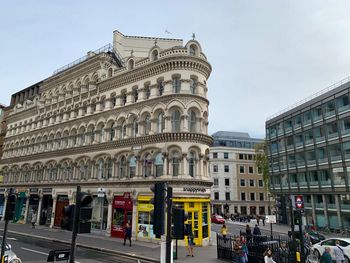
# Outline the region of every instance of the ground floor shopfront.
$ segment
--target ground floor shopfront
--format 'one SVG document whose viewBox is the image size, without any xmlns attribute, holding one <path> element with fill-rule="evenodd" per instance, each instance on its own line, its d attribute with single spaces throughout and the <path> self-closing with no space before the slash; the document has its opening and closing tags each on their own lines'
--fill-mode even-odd
<svg viewBox="0 0 350 263">
<path fill-rule="evenodd" d="M 113 238 L 124 238 L 124 229 L 127 222 L 131 223 L 132 229 L 132 235 L 134 239 L 152 242 L 159 242 L 160 240 L 155 238 L 153 231 L 153 204 L 150 202 L 153 196 L 148 187 L 142 189 L 122 192 L 118 189 L 108 188 L 86 188 L 82 187 L 82 191 L 90 192 L 93 195 L 92 210 L 91 229 L 92 233 L 110 236 Z M 16 208 L 14 221 L 20 223 L 30 223 L 33 215 L 37 215 L 36 221 L 37 225 L 45 225 L 49 227 L 60 227 L 63 214 L 62 210 L 67 205 L 75 203 L 74 188 L 67 189 L 61 188 L 30 188 L 28 189 L 20 189 L 16 203 Z M 210 215 L 211 213 L 209 189 L 199 188 L 200 194 L 192 191 L 198 191 L 198 189 L 184 187 L 182 188 L 174 188 L 173 207 L 184 209 L 188 215 L 186 223 L 191 225 L 196 244 L 205 246 L 209 245 L 210 235 Z M 187 240 L 180 240 L 179 245 L 186 245 Z M 4 201 L 2 206 L 6 207 L 6 201 Z"/>
</svg>

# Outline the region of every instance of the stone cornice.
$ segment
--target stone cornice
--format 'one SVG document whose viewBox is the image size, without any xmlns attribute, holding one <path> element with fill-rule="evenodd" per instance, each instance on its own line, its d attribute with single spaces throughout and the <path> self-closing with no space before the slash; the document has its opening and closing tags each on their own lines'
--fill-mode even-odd
<svg viewBox="0 0 350 263">
<path fill-rule="evenodd" d="M 118 188 L 129 187 L 147 187 L 151 184 L 158 182 L 168 182 L 172 187 L 181 186 L 197 186 L 208 187 L 210 188 L 213 184 L 211 181 L 198 179 L 171 178 L 153 178 L 151 177 L 146 179 L 136 179 L 128 180 L 124 179 L 108 180 L 86 181 L 75 181 L 63 182 L 55 181 L 51 183 L 47 182 L 39 183 L 32 183 L 2 184 L 3 187 L 12 187 L 16 188 L 23 187 L 53 187 L 57 188 L 61 186 L 75 186 L 79 184 L 83 187 L 91 186 L 96 188 L 103 187 L 113 188 L 114 187 Z"/>
<path fill-rule="evenodd" d="M 116 115 L 134 110 L 135 109 L 142 108 L 148 105 L 153 105 L 156 103 L 164 103 L 176 99 L 185 100 L 186 98 L 190 98 L 194 100 L 199 100 L 203 102 L 201 103 L 209 104 L 208 100 L 202 97 L 190 94 L 171 94 L 169 95 L 165 95 L 158 97 L 142 101 L 117 108 L 103 111 L 89 115 L 70 120 L 56 124 L 43 128 L 33 130 L 29 132 L 22 133 L 17 135 L 9 136 L 5 138 L 5 141 L 14 140 L 25 137 L 29 137 L 36 134 L 41 133 L 49 132 L 53 129 L 59 129 L 57 128 L 75 124 L 78 122 L 88 122 L 94 118 L 107 117 L 111 115 L 111 114 Z"/>
<path fill-rule="evenodd" d="M 92 57 L 87 60 L 82 62 L 79 64 L 75 65 L 75 66 L 55 75 L 49 77 L 45 80 L 43 85 L 41 89 L 43 93 L 44 92 L 54 87 L 51 86 L 56 86 L 62 84 L 60 83 L 65 83 L 84 75 L 91 73 L 91 72 L 101 68 L 101 62 L 112 59 L 107 55 L 103 53 L 102 53 Z"/>
<path fill-rule="evenodd" d="M 38 114 L 38 110 L 37 106 L 34 106 L 34 107 L 27 109 L 24 110 L 16 113 L 12 113 L 7 117 L 8 123 L 10 123 L 21 120 L 32 117 Z"/>
<path fill-rule="evenodd" d="M 129 138 L 121 140 L 102 143 L 83 146 L 53 151 L 51 151 L 33 154 L 26 156 L 8 158 L 0 160 L 0 164 L 12 164 L 18 162 L 33 161 L 43 159 L 59 157 L 91 152 L 96 152 L 121 148 L 129 147 L 137 145 L 148 145 L 157 143 L 172 142 L 192 142 L 199 143 L 211 146 L 213 142 L 213 138 L 207 135 L 195 133 L 181 132 L 176 133 L 164 133 L 133 138 Z"/>
<path fill-rule="evenodd" d="M 211 70 L 211 65 L 205 60 L 200 58 L 187 56 L 183 55 L 178 55 L 176 56 L 166 57 L 162 59 L 155 61 L 133 70 L 124 71 L 117 75 L 100 83 L 100 91 L 102 92 L 106 91 L 127 85 L 127 84 L 139 81 L 162 73 L 182 69 L 190 69 L 203 73 L 208 80 Z"/>
</svg>

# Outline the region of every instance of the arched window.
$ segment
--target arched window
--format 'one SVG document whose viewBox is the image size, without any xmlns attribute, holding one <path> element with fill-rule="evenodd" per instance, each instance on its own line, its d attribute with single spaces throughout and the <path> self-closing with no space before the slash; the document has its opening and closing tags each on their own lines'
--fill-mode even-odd
<svg viewBox="0 0 350 263">
<path fill-rule="evenodd" d="M 152 59 L 153 61 L 158 59 L 158 51 L 156 50 L 155 49 L 152 53 Z"/>
<path fill-rule="evenodd" d="M 151 122 L 150 117 L 148 114 L 145 119 L 144 130 L 145 128 L 144 132 L 146 136 L 147 135 L 150 133 L 151 129 Z"/>
<path fill-rule="evenodd" d="M 197 49 L 196 45 L 192 44 L 189 49 L 189 54 L 193 56 L 197 55 L 196 54 Z"/>
<path fill-rule="evenodd" d="M 138 132 L 138 125 L 136 117 L 133 121 L 132 126 L 133 127 L 132 130 L 132 136 L 135 137 L 137 136 Z"/>
<path fill-rule="evenodd" d="M 178 176 L 179 174 L 180 163 L 179 154 L 177 152 L 173 152 L 172 157 L 172 175 L 174 176 Z"/>
<path fill-rule="evenodd" d="M 152 159 L 150 154 L 147 154 L 144 158 L 144 177 L 148 177 L 152 175 Z"/>
<path fill-rule="evenodd" d="M 134 68 L 134 60 L 130 59 L 128 62 L 128 69 L 130 70 Z"/>
<path fill-rule="evenodd" d="M 124 92 L 121 97 L 122 99 L 122 105 L 126 105 L 127 101 L 127 94 Z"/>
<path fill-rule="evenodd" d="M 129 178 L 132 178 L 136 176 L 136 167 L 137 161 L 135 156 L 132 156 L 129 160 Z"/>
<path fill-rule="evenodd" d="M 188 165 L 189 167 L 189 175 L 192 177 L 194 177 L 195 173 L 195 154 L 192 152 L 190 152 L 189 155 Z"/>
<path fill-rule="evenodd" d="M 105 169 L 105 164 L 103 159 L 99 159 L 98 164 L 98 179 L 104 179 L 105 177 L 105 172 L 104 167 Z"/>
<path fill-rule="evenodd" d="M 111 101 L 112 103 L 112 104 L 113 109 L 116 105 L 116 97 L 112 97 Z"/>
<path fill-rule="evenodd" d="M 196 114 L 192 109 L 189 113 L 188 123 L 189 131 L 191 132 L 195 132 L 197 131 L 196 126 Z"/>
<path fill-rule="evenodd" d="M 163 173 L 163 157 L 162 153 L 158 153 L 155 158 L 155 169 L 156 177 L 160 177 Z"/>
<path fill-rule="evenodd" d="M 113 70 L 114 69 L 110 68 L 108 70 L 108 77 L 112 77 Z"/>
<path fill-rule="evenodd" d="M 95 140 L 95 130 L 93 126 L 90 133 L 90 143 L 92 144 Z"/>
<path fill-rule="evenodd" d="M 181 118 L 180 120 L 181 115 L 179 111 L 180 110 L 173 110 L 171 114 L 171 118 L 172 132 L 180 132 L 180 130 Z"/>
<path fill-rule="evenodd" d="M 174 77 L 172 82 L 173 92 L 173 93 L 177 94 L 175 93 L 180 93 L 181 87 L 181 81 L 179 77 Z"/>
<path fill-rule="evenodd" d="M 120 138 L 123 139 L 125 138 L 126 134 L 126 126 L 125 121 L 123 121 L 121 126 L 120 133 Z"/>
<path fill-rule="evenodd" d="M 100 128 L 99 133 L 98 131 L 99 136 L 98 140 L 100 143 L 104 141 L 105 131 L 104 126 L 103 124 Z"/>
<path fill-rule="evenodd" d="M 190 88 L 191 94 L 196 94 L 197 84 L 197 83 L 196 79 L 192 78 L 191 77 L 190 84 Z"/>
<path fill-rule="evenodd" d="M 163 112 L 159 113 L 159 114 L 157 118 L 157 131 L 158 133 L 162 133 L 164 131 L 165 127 L 165 122 L 164 113 Z"/>
<path fill-rule="evenodd" d="M 119 166 L 120 174 L 119 172 L 120 178 L 122 178 L 126 177 L 126 160 L 125 156 L 122 156 L 121 160 L 120 158 L 120 168 Z"/>
<path fill-rule="evenodd" d="M 83 162 L 79 164 L 81 165 L 79 167 L 80 179 L 82 180 L 88 180 L 89 178 L 89 166 L 83 163 Z"/>
</svg>

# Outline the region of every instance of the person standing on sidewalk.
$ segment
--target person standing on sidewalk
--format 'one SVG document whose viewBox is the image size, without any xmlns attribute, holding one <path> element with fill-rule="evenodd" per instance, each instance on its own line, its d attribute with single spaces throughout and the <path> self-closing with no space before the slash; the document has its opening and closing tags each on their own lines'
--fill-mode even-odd
<svg viewBox="0 0 350 263">
<path fill-rule="evenodd" d="M 123 245 L 125 246 L 127 238 L 128 240 L 129 238 L 129 245 L 131 248 L 131 233 L 132 231 L 131 226 L 128 221 L 127 223 L 124 230 L 124 243 Z"/>
<path fill-rule="evenodd" d="M 320 262 L 323 263 L 332 263 L 332 258 L 330 254 L 330 248 L 328 247 L 326 247 L 324 253 L 322 255 Z"/>
<path fill-rule="evenodd" d="M 193 250 L 194 244 L 195 246 L 194 239 L 194 238 L 192 230 L 192 225 L 188 224 L 186 225 L 186 229 L 185 231 L 187 235 L 188 239 L 188 252 L 187 256 L 190 257 L 188 256 L 194 257 Z"/>
<path fill-rule="evenodd" d="M 223 237 L 225 243 L 226 243 L 227 231 L 228 233 L 226 225 L 225 226 L 225 222 L 221 228 L 221 233 Z"/>
<path fill-rule="evenodd" d="M 338 240 L 336 241 L 336 245 L 333 249 L 333 250 L 335 257 L 336 263 L 343 263 L 345 261 L 344 252 L 342 248 L 340 246 L 340 241 Z"/>
<path fill-rule="evenodd" d="M 36 211 L 34 210 L 32 214 L 31 222 L 32 226 L 32 228 L 35 228 L 35 225 L 37 217 Z"/>
</svg>

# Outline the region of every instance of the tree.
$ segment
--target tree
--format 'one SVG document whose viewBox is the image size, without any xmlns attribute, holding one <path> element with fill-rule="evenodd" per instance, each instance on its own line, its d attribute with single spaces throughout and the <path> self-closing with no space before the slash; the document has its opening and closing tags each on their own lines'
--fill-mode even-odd
<svg viewBox="0 0 350 263">
<path fill-rule="evenodd" d="M 265 139 L 264 142 L 261 143 L 256 145 L 255 147 L 256 157 L 256 165 L 258 169 L 258 171 L 262 173 L 263 177 L 263 181 L 265 188 L 269 191 L 270 182 L 269 171 L 268 149 L 268 143 Z"/>
</svg>

